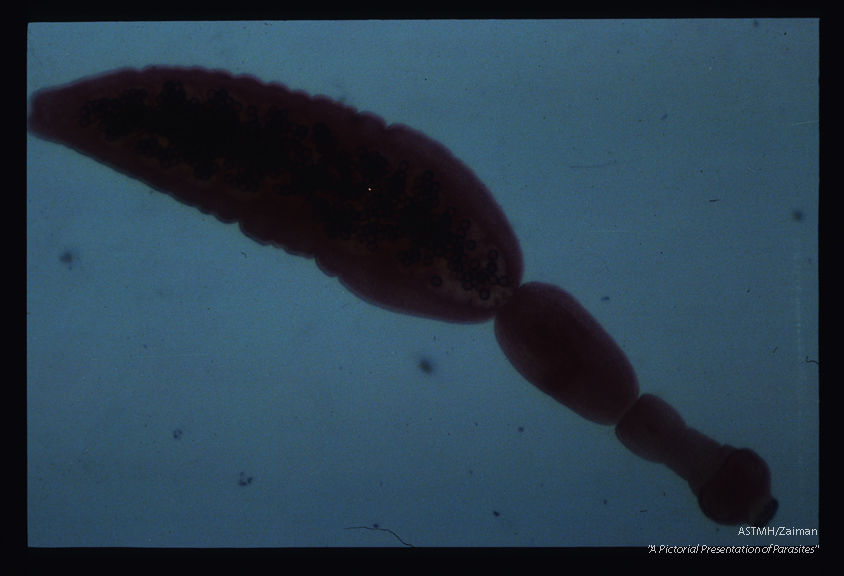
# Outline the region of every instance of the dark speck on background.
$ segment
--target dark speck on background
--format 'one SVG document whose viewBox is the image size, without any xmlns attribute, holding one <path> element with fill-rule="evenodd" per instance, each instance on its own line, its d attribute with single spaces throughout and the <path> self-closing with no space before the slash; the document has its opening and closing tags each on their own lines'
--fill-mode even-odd
<svg viewBox="0 0 844 576">
<path fill-rule="evenodd" d="M 432 374 L 435 368 L 432 360 L 424 357 L 418 361 L 418 366 L 421 371 L 426 374 Z"/>
<path fill-rule="evenodd" d="M 74 261 L 78 260 L 78 256 L 71 250 L 65 250 L 59 257 L 59 261 L 67 267 L 67 269 L 72 270 Z"/>
</svg>

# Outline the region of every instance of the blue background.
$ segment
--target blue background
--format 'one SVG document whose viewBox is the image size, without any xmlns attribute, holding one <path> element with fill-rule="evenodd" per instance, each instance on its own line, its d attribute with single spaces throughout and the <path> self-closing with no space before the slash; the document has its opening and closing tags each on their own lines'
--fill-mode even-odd
<svg viewBox="0 0 844 576">
<path fill-rule="evenodd" d="M 526 383 L 502 356 L 490 324 L 454 325 L 386 312 L 356 298 L 309 261 L 251 241 L 238 231 L 70 150 L 27 135 L 28 513 L 30 546 L 402 546 L 402 541 L 418 546 L 815 544 L 816 537 L 749 537 L 705 519 L 687 485 L 668 470 L 632 456 L 615 438 L 612 429 L 588 423 Z M 638 372 L 641 389 L 669 400 L 692 426 L 725 443 L 753 448 L 769 463 L 780 508 L 773 526 L 818 527 L 818 363 L 818 304 L 818 20 L 671 21 L 644 21 L 34 24 L 28 35 L 28 92 L 122 67 L 161 64 L 221 68 L 331 97 L 418 129 L 443 142 L 486 182 L 510 219 L 525 252 L 525 279 L 555 283 L 574 294 L 618 340 Z M 423 359 L 435 366 L 430 375 L 419 368 Z"/>
</svg>

